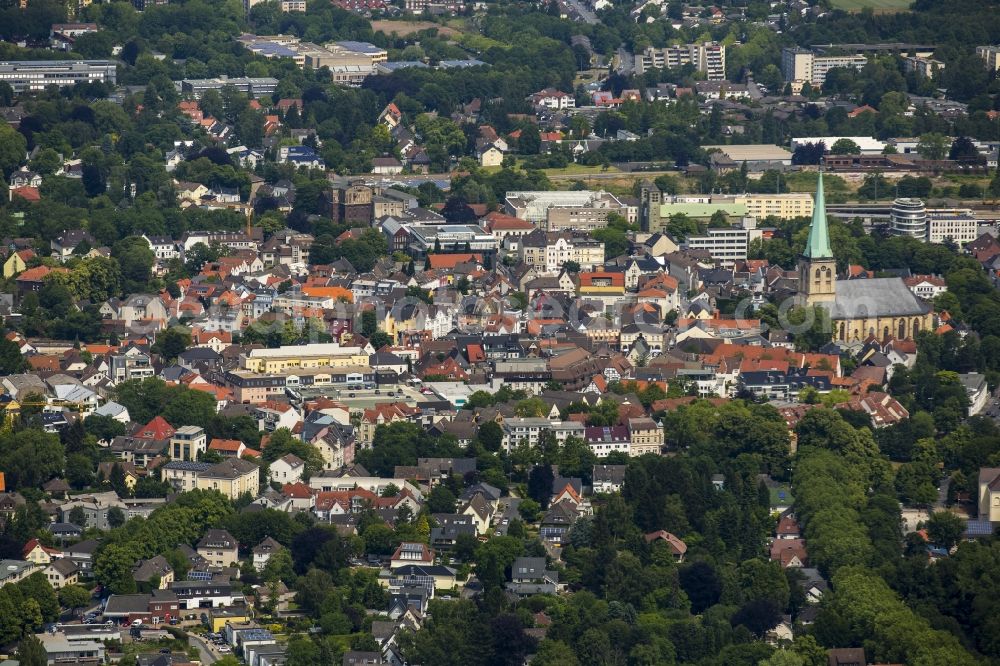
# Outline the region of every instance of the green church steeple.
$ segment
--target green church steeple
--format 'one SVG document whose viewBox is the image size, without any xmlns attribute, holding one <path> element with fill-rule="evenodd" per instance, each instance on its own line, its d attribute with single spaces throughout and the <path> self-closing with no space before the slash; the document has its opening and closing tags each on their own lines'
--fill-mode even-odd
<svg viewBox="0 0 1000 666">
<path fill-rule="evenodd" d="M 833 258 L 833 253 L 830 245 L 828 225 L 827 220 L 822 172 L 819 172 L 817 187 L 814 202 L 814 209 L 808 239 L 803 256 L 812 259 L 824 259 Z"/>
</svg>

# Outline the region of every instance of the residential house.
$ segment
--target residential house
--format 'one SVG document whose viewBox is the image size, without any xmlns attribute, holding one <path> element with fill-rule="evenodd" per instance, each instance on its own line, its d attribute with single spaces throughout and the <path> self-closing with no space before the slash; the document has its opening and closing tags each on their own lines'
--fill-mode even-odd
<svg viewBox="0 0 1000 666">
<path fill-rule="evenodd" d="M 253 565 L 258 572 L 263 571 L 271 557 L 275 553 L 284 548 L 280 543 L 268 536 L 266 537 L 252 549 Z"/>
<path fill-rule="evenodd" d="M 642 418 L 628 418 L 628 427 L 631 439 L 629 455 L 634 456 L 640 456 L 648 453 L 661 454 L 665 441 L 663 429 L 651 418 Z"/>
<path fill-rule="evenodd" d="M 246 460 L 234 458 L 229 458 L 200 472 L 197 477 L 197 488 L 205 490 L 217 490 L 225 496 L 233 500 L 244 494 L 248 494 L 252 497 L 256 497 L 259 491 L 259 465 Z"/>
<path fill-rule="evenodd" d="M 170 438 L 168 450 L 171 460 L 178 461 L 197 461 L 206 450 L 206 435 L 203 428 L 189 425 L 178 428 Z"/>
<path fill-rule="evenodd" d="M 659 530 L 654 532 L 646 534 L 644 537 L 647 544 L 665 544 L 674 560 L 678 562 L 682 562 L 687 550 L 687 546 L 683 540 L 669 532 L 663 530 Z"/>
<path fill-rule="evenodd" d="M 507 590 L 520 597 L 526 597 L 538 594 L 554 595 L 559 591 L 560 587 L 557 571 L 547 569 L 546 557 L 518 557 L 511 566 L 511 580 L 506 585 Z"/>
<path fill-rule="evenodd" d="M 539 535 L 543 541 L 556 547 L 560 547 L 569 529 L 578 517 L 576 506 L 570 501 L 562 501 L 550 507 L 540 521 Z"/>
<path fill-rule="evenodd" d="M 390 569 L 395 569 L 401 567 L 410 565 L 425 566 L 432 566 L 434 562 L 434 551 L 425 544 L 414 542 L 402 542 L 390 559 Z"/>
<path fill-rule="evenodd" d="M 238 543 L 234 537 L 224 529 L 209 529 L 199 541 L 196 548 L 198 554 L 212 566 L 223 567 L 231 566 L 239 562 Z"/>
<path fill-rule="evenodd" d="M 603 458 L 615 450 L 631 456 L 631 435 L 627 426 L 589 426 L 585 428 L 584 439 L 596 457 Z"/>
<path fill-rule="evenodd" d="M 593 493 L 598 494 L 620 492 L 624 484 L 626 465 L 609 465 L 599 464 L 594 466 L 592 475 L 593 489 Z"/>
<path fill-rule="evenodd" d="M 75 230 L 68 230 L 63 232 L 50 242 L 50 247 L 55 258 L 61 261 L 64 261 L 74 254 L 79 246 L 83 245 L 88 248 L 98 247 L 98 243 L 90 233 L 84 230 L 77 229 Z"/>
<path fill-rule="evenodd" d="M 36 538 L 31 538 L 25 545 L 22 550 L 22 559 L 33 563 L 40 566 L 44 566 L 49 564 L 53 561 L 64 556 L 61 550 L 45 546 Z"/>
<path fill-rule="evenodd" d="M 279 483 L 283 485 L 296 483 L 301 480 L 304 472 L 304 462 L 299 458 L 292 454 L 288 454 L 272 462 L 269 467 L 269 481 Z"/>
<path fill-rule="evenodd" d="M 79 574 L 79 569 L 75 562 L 68 558 L 61 558 L 55 560 L 41 571 L 53 589 L 57 590 L 69 585 L 74 585 L 78 582 Z"/>
<path fill-rule="evenodd" d="M 151 558 L 138 560 L 133 567 L 132 571 L 133 579 L 142 586 L 150 588 L 166 590 L 170 585 L 174 580 L 174 570 L 163 555 L 157 555 Z"/>
<path fill-rule="evenodd" d="M 1000 522 L 1000 468 L 993 468 L 985 467 L 980 469 L 978 480 L 978 519 L 982 521 Z"/>
</svg>

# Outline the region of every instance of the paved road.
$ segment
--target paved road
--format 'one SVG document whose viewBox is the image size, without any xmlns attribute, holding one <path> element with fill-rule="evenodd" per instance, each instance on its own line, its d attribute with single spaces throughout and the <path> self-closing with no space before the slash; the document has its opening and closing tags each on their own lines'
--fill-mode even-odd
<svg viewBox="0 0 1000 666">
<path fill-rule="evenodd" d="M 938 490 L 938 497 L 934 505 L 934 510 L 936 511 L 945 510 L 947 506 L 948 494 L 951 481 L 951 477 L 945 477 L 941 483 Z"/>
<path fill-rule="evenodd" d="M 501 500 L 500 510 L 494 524 L 493 528 L 497 535 L 506 536 L 509 526 L 511 520 L 519 517 L 518 507 L 522 499 L 515 497 L 508 497 Z"/>
<path fill-rule="evenodd" d="M 583 21 L 591 25 L 597 24 L 599 20 L 595 14 L 579 0 L 565 0 L 567 5 L 572 8 Z"/>
<path fill-rule="evenodd" d="M 199 652 L 199 659 L 202 664 L 213 664 L 220 659 L 219 658 L 203 639 L 194 634 L 189 634 L 189 644 L 197 648 Z"/>
<path fill-rule="evenodd" d="M 623 46 L 617 49 L 617 71 L 624 73 L 633 73 L 635 70 L 635 55 Z"/>
</svg>

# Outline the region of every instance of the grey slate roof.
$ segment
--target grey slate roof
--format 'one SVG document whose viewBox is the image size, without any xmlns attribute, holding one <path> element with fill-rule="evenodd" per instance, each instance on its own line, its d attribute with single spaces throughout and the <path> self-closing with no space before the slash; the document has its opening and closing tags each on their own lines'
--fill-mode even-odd
<svg viewBox="0 0 1000 666">
<path fill-rule="evenodd" d="M 835 320 L 901 316 L 918 316 L 926 314 L 931 306 L 917 298 L 899 278 L 873 278 L 861 280 L 838 280 L 836 284 L 836 299 L 829 307 L 830 317 Z"/>
</svg>

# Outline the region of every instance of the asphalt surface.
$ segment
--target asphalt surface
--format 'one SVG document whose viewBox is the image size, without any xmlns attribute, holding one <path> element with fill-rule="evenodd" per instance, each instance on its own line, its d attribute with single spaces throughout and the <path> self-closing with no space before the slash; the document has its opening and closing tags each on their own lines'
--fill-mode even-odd
<svg viewBox="0 0 1000 666">
<path fill-rule="evenodd" d="M 938 497 L 934 505 L 934 511 L 947 510 L 948 497 L 949 489 L 951 481 L 951 477 L 945 477 L 942 481 L 938 489 Z"/>
<path fill-rule="evenodd" d="M 492 527 L 496 535 L 502 536 L 506 536 L 509 526 L 511 520 L 519 517 L 518 506 L 522 499 L 515 497 L 506 497 L 501 499 L 501 503 Z"/>
<path fill-rule="evenodd" d="M 579 0 L 565 0 L 566 4 L 586 23 L 592 25 L 597 24 L 599 21 L 595 14 Z"/>
<path fill-rule="evenodd" d="M 189 644 L 197 648 L 199 652 L 199 659 L 202 664 L 212 664 L 219 660 L 220 658 L 216 652 L 200 637 L 194 634 L 189 634 Z"/>
</svg>

